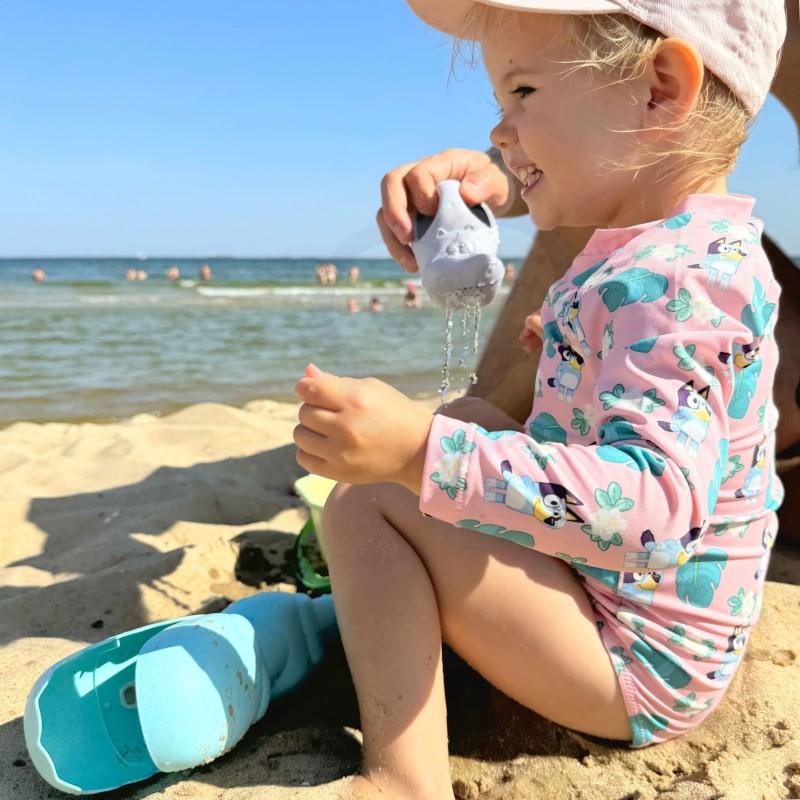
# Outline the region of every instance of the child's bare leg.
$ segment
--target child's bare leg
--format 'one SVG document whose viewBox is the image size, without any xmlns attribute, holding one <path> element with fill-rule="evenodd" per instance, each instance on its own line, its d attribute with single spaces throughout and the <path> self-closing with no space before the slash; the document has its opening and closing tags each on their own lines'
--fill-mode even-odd
<svg viewBox="0 0 800 800">
<path fill-rule="evenodd" d="M 578 580 L 563 562 L 504 540 L 449 525 L 420 515 L 417 498 L 394 484 L 336 488 L 325 510 L 324 525 L 326 547 L 343 641 L 358 696 L 364 740 L 363 773 L 374 784 L 391 790 L 393 797 L 451 798 L 441 657 L 442 638 L 500 690 L 535 711 L 563 725 L 607 738 L 630 739 L 630 725 L 614 670 L 597 631 L 587 598 Z"/>
<path fill-rule="evenodd" d="M 411 546 L 385 519 L 378 503 L 370 500 L 371 487 L 339 487 L 334 492 L 325 508 L 323 522 L 326 552 L 342 638 L 357 692 L 364 741 L 362 775 L 375 786 L 387 790 L 387 800 L 452 798 L 447 743 L 444 691 L 441 661 L 441 633 L 436 596 L 425 566 Z M 353 797 L 372 796 L 365 781 L 357 780 Z"/>
</svg>

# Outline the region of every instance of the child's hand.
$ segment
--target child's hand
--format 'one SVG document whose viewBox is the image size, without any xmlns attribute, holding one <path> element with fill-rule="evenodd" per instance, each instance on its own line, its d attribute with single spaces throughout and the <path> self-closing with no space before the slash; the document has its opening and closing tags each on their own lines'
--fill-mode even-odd
<svg viewBox="0 0 800 800">
<path fill-rule="evenodd" d="M 535 312 L 525 318 L 523 329 L 519 336 L 519 340 L 523 343 L 523 348 L 527 354 L 542 347 L 543 341 L 542 337 L 543 329 L 540 312 Z"/>
<path fill-rule="evenodd" d="M 384 481 L 397 482 L 419 495 L 420 490 L 428 435 L 432 420 L 431 414 L 388 385 L 376 379 L 357 379 L 335 376 L 309 365 L 303 378 L 296 385 L 295 392 L 302 405 L 299 412 L 299 423 L 294 432 L 294 440 L 298 447 L 297 462 L 310 472 L 333 479 L 355 484 L 375 483 Z"/>
<path fill-rule="evenodd" d="M 497 213 L 507 207 L 512 199 L 512 178 L 491 160 L 486 153 L 463 149 L 449 149 L 435 155 L 395 168 L 386 174 L 381 183 L 382 205 L 377 214 L 377 222 L 381 235 L 390 254 L 406 272 L 415 273 L 418 269 L 413 253 L 408 245 L 413 236 L 412 218 L 417 211 L 434 216 L 438 206 L 438 198 L 435 188 L 436 184 L 447 179 L 461 180 L 461 195 L 468 206 L 485 202 Z"/>
</svg>

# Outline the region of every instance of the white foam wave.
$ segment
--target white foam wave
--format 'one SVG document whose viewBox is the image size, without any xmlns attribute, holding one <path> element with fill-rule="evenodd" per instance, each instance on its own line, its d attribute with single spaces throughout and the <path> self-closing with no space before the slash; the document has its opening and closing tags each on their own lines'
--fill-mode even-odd
<svg viewBox="0 0 800 800">
<path fill-rule="evenodd" d="M 273 289 L 265 288 L 221 288 L 201 287 L 197 289 L 197 293 L 203 296 L 212 297 L 245 297 L 269 295 L 274 293 Z"/>
<path fill-rule="evenodd" d="M 78 298 L 80 303 L 89 304 L 98 304 L 96 305 L 119 303 L 120 297 L 116 295 L 108 295 L 106 296 L 82 296 Z"/>
</svg>

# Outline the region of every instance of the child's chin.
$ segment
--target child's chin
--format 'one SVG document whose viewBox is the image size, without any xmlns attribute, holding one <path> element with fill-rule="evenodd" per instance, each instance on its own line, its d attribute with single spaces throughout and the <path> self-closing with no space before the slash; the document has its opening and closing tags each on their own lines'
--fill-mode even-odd
<svg viewBox="0 0 800 800">
<path fill-rule="evenodd" d="M 537 230 L 542 231 L 551 231 L 561 226 L 556 221 L 549 217 L 536 213 L 532 208 L 529 212 L 530 217 Z"/>
<path fill-rule="evenodd" d="M 538 231 L 551 231 L 560 227 L 565 228 L 598 227 L 597 221 L 584 220 L 582 215 L 578 215 L 571 213 L 542 213 L 541 209 L 529 208 L 529 215 L 533 223 Z"/>
</svg>

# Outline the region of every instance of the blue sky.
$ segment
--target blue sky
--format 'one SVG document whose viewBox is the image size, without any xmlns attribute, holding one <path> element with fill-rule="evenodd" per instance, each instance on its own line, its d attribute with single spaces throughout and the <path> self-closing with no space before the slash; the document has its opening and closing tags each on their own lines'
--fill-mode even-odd
<svg viewBox="0 0 800 800">
<path fill-rule="evenodd" d="M 0 10 L 0 256 L 97 255 L 384 256 L 373 218 L 379 203 L 379 180 L 389 168 L 451 146 L 485 149 L 494 119 L 491 91 L 482 71 L 460 67 L 458 80 L 449 80 L 450 50 L 448 39 L 418 22 L 402 0 L 369 0 L 288 2 L 181 0 L 1 1 Z M 771 98 L 730 182 L 730 190 L 756 195 L 758 215 L 788 251 L 800 255 L 798 142 L 790 116 Z M 503 253 L 525 252 L 534 230 L 525 219 L 502 223 Z"/>
</svg>

